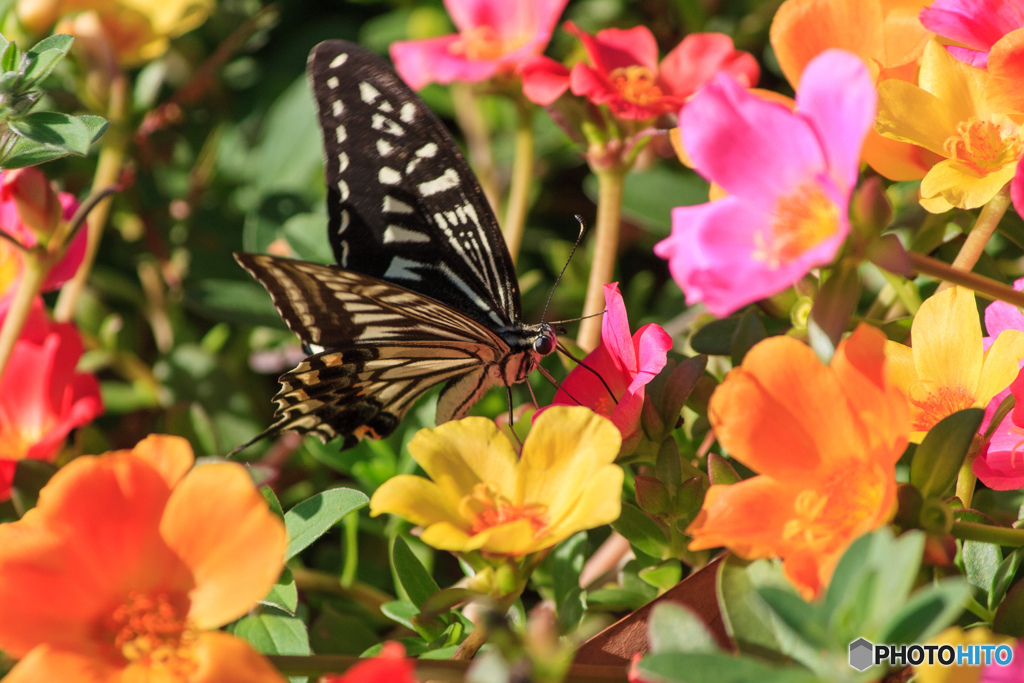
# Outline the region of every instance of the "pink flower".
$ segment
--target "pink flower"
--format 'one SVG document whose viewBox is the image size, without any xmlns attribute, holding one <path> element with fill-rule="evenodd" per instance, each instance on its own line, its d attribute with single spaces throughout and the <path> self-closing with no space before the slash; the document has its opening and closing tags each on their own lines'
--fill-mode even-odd
<svg viewBox="0 0 1024 683">
<path fill-rule="evenodd" d="M 959 60 L 980 68 L 986 68 L 990 49 L 1005 35 L 1024 26 L 1024 0 L 935 0 L 930 6 L 922 9 L 920 15 L 921 23 L 928 29 L 943 37 L 954 40 L 964 46 L 947 46 L 947 50 Z"/>
<path fill-rule="evenodd" d="M 604 285 L 606 305 L 603 321 L 600 345 L 583 360 L 587 367 L 579 366 L 570 372 L 555 395 L 552 405 L 584 405 L 609 418 L 620 431 L 624 442 L 640 437 L 640 421 L 646 386 L 665 366 L 668 352 L 672 345 L 670 336 L 657 324 L 648 324 L 631 336 L 626 310 L 617 283 Z"/>
<path fill-rule="evenodd" d="M 405 658 L 405 651 L 402 644 L 394 641 L 389 641 L 384 644 L 378 656 L 362 660 L 354 665 L 343 674 L 330 674 L 321 678 L 319 683 L 417 683 L 418 679 L 415 676 L 415 660 Z"/>
<path fill-rule="evenodd" d="M 973 473 L 989 488 L 1000 490 L 1011 490 L 1024 487 L 1024 374 L 1019 374 L 1012 384 L 989 401 L 981 428 L 985 432 L 999 405 L 1012 393 L 1017 402 L 1012 412 L 997 427 L 986 447 L 973 463 Z M 986 350 L 1001 332 L 1008 330 L 1024 330 L 1024 314 L 1014 305 L 996 300 L 985 309 L 985 327 L 990 335 L 982 340 Z M 1013 284 L 1017 291 L 1024 291 L 1024 277 Z"/>
<path fill-rule="evenodd" d="M 687 99 L 720 70 L 729 73 L 750 88 L 759 78 L 759 65 L 750 54 L 735 49 L 731 38 L 720 33 L 690 34 L 658 64 L 658 46 L 650 30 L 642 26 L 626 29 L 605 29 L 593 36 L 567 21 L 565 28 L 579 37 L 587 52 L 590 64 L 579 62 L 569 71 L 553 60 L 538 58 L 523 66 L 524 94 L 536 103 L 548 105 L 568 89 L 598 105 L 607 105 L 614 115 L 624 119 L 644 120 L 669 112 L 677 112 Z"/>
<path fill-rule="evenodd" d="M 876 114 L 876 90 L 865 65 L 856 55 L 836 49 L 819 54 L 804 70 L 796 100 L 797 112 L 751 94 L 739 83 L 721 74 L 694 96 L 681 113 L 681 128 L 685 147 L 701 175 L 723 187 L 729 196 L 703 205 L 674 208 L 672 235 L 655 246 L 654 253 L 668 260 L 671 274 L 686 293 L 688 304 L 702 301 L 713 314 L 721 317 L 794 284 L 812 268 L 832 261 L 849 232 L 848 204 L 858 176 L 861 146 Z"/>
<path fill-rule="evenodd" d="M 26 186 L 38 191 L 41 186 L 47 189 L 49 183 L 38 169 L 30 168 L 0 173 L 0 229 L 26 247 L 36 246 L 38 239 L 30 224 L 38 229 L 42 228 L 45 221 L 41 216 L 46 210 L 38 213 L 30 210 L 47 202 L 34 195 L 26 202 Z M 5 239 L 0 239 L 0 314 L 5 313 L 20 281 L 24 265 L 22 251 Z M 83 229 L 76 236 L 67 250 L 63 259 L 50 270 L 43 284 L 43 292 L 56 289 L 73 276 L 83 259 L 86 245 L 86 235 Z M 78 208 L 79 204 L 72 194 L 61 192 L 56 194 L 61 208 L 60 219 L 69 220 Z M 24 212 L 28 218 L 28 222 L 22 217 Z"/>
<path fill-rule="evenodd" d="M 89 423 L 104 411 L 98 385 L 93 376 L 74 371 L 82 352 L 82 346 L 78 333 L 71 324 L 50 323 L 41 302 L 36 300 L 0 381 L 0 501 L 8 498 L 17 461 L 27 458 L 53 460 L 71 430 Z"/>
<path fill-rule="evenodd" d="M 513 73 L 524 59 L 542 52 L 549 41 L 554 27 L 568 0 L 522 0 L 512 3 L 495 0 L 445 0 L 445 5 L 459 33 L 426 40 L 397 42 L 392 44 L 390 53 L 397 72 L 411 87 L 418 90 L 433 82 L 445 84 L 455 81 L 478 82 L 500 75 Z"/>
</svg>

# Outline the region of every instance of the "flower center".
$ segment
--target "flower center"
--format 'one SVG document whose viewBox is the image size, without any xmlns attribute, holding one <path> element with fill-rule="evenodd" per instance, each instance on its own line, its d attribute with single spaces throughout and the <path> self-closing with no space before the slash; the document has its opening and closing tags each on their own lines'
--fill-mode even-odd
<svg viewBox="0 0 1024 683">
<path fill-rule="evenodd" d="M 448 49 L 451 54 L 463 57 L 468 60 L 480 61 L 495 60 L 519 48 L 526 43 L 525 38 L 518 38 L 510 40 L 503 39 L 492 26 L 480 26 L 461 33 L 459 38 L 450 45 Z"/>
<path fill-rule="evenodd" d="M 909 400 L 913 408 L 912 415 L 912 430 L 926 432 L 944 418 L 958 411 L 971 407 L 975 402 L 973 395 L 961 386 L 929 386 L 922 382 L 912 386 L 909 395 Z"/>
<path fill-rule="evenodd" d="M 464 499 L 464 504 L 468 509 L 468 516 L 472 518 L 471 533 L 478 534 L 491 528 L 524 519 L 528 520 L 536 537 L 545 529 L 548 523 L 546 514 L 547 506 L 539 504 L 515 505 L 497 491 L 496 487 L 489 483 L 481 483 L 476 485 L 472 494 Z"/>
<path fill-rule="evenodd" d="M 819 182 L 807 181 L 790 194 L 782 196 L 775 207 L 769 236 L 761 233 L 755 235 L 755 245 L 754 258 L 765 261 L 772 269 L 789 262 L 834 234 L 839 230 L 839 211 L 837 205 L 826 193 Z"/>
<path fill-rule="evenodd" d="M 874 465 L 859 462 L 855 471 L 845 468 L 835 472 L 816 488 L 802 490 L 794 501 L 794 518 L 786 522 L 783 531 L 784 540 L 798 543 L 808 548 L 825 552 L 835 543 L 844 541 L 850 532 L 860 527 L 864 521 L 876 515 L 885 493 L 882 476 Z"/>
<path fill-rule="evenodd" d="M 13 245 L 9 243 L 5 238 L 0 241 L 0 295 L 7 294 L 13 295 L 13 285 L 20 272 L 22 260 L 22 256 L 18 249 Z"/>
<path fill-rule="evenodd" d="M 663 97 L 663 91 L 657 86 L 655 75 L 646 67 L 637 65 L 613 69 L 609 75 L 609 80 L 613 86 L 626 101 L 640 105 L 649 105 L 658 101 Z"/>
<path fill-rule="evenodd" d="M 1021 136 L 1021 128 L 1006 116 L 997 116 L 990 120 L 973 117 L 958 124 L 956 134 L 948 137 L 944 143 L 944 149 L 949 157 L 963 162 L 980 173 L 991 173 L 1018 161 L 1024 154 L 1024 141 Z"/>
<path fill-rule="evenodd" d="M 147 594 L 132 590 L 123 604 L 119 605 L 104 621 L 103 628 L 109 641 L 129 665 L 135 664 L 153 671 L 161 671 L 171 677 L 184 679 L 191 675 L 196 666 L 193 650 L 198 633 L 184 615 L 185 610 L 181 600 L 173 601 L 164 593 Z"/>
</svg>

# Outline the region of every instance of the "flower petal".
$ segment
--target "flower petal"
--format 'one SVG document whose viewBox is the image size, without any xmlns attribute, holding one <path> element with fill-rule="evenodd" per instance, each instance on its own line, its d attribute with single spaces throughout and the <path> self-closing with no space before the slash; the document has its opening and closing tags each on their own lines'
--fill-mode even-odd
<svg viewBox="0 0 1024 683">
<path fill-rule="evenodd" d="M 411 475 L 397 475 L 384 482 L 374 493 L 370 502 L 370 516 L 377 516 L 385 513 L 397 515 L 416 525 L 426 526 L 443 521 L 459 527 L 466 527 L 466 522 L 459 513 L 458 508 L 459 499 L 450 498 L 433 482 L 422 477 Z"/>
<path fill-rule="evenodd" d="M 702 509 L 686 531 L 693 539 L 688 547 L 692 550 L 727 547 L 747 559 L 778 556 L 786 551 L 789 545 L 784 539 L 784 529 L 792 514 L 793 503 L 800 489 L 767 476 L 756 476 L 727 486 L 714 485 L 709 488 Z"/>
<path fill-rule="evenodd" d="M 890 79 L 878 84 L 879 103 L 875 131 L 892 139 L 921 146 L 938 155 L 946 156 L 944 145 L 946 140 L 955 130 L 960 120 L 955 110 L 947 103 L 916 85 L 897 79 Z"/>
<path fill-rule="evenodd" d="M 189 683 L 286 683 L 284 679 L 274 666 L 248 643 L 240 638 L 221 632 L 207 632 L 201 634 L 197 640 L 195 653 L 197 668 L 189 678 Z"/>
<path fill-rule="evenodd" d="M 986 307 L 984 315 L 985 328 L 990 338 L 995 338 L 1001 332 L 1005 330 L 1024 330 L 1024 313 L 1018 306 L 1002 301 L 994 301 Z M 1020 278 L 1013 283 L 1015 291 L 1024 291 L 1024 278 Z"/>
<path fill-rule="evenodd" d="M 594 36 L 580 29 L 570 20 L 563 25 L 567 31 L 577 36 L 582 42 L 595 69 L 602 74 L 607 74 L 615 69 L 638 65 L 646 67 L 653 73 L 658 73 L 658 48 L 653 33 L 646 26 L 637 26 L 630 29 L 611 28 L 600 31 Z"/>
<path fill-rule="evenodd" d="M 975 395 L 976 401 L 982 406 L 987 405 L 994 396 L 1008 387 L 1018 375 L 1020 363 L 1024 358 L 1024 332 L 1017 330 L 1006 330 L 1001 332 L 988 350 L 984 353 L 984 357 L 980 380 Z"/>
<path fill-rule="evenodd" d="M 689 97 L 721 70 L 728 73 L 745 87 L 754 87 L 760 74 L 758 62 L 749 53 L 736 50 L 732 38 L 721 33 L 690 33 L 662 60 L 659 69 L 659 79 L 673 95 Z"/>
<path fill-rule="evenodd" d="M 517 469 L 517 456 L 511 445 L 492 420 L 481 417 L 469 417 L 461 420 L 448 422 L 433 429 L 421 429 L 408 444 L 409 452 L 440 489 L 444 497 L 454 501 L 472 493 L 477 484 L 487 482 L 496 485 L 502 493 L 510 496 Z"/>
<path fill-rule="evenodd" d="M 519 73 L 522 81 L 524 95 L 531 101 L 542 106 L 547 106 L 551 104 L 564 94 L 570 85 L 569 70 L 562 64 L 542 55 L 525 59 L 520 66 Z"/>
<path fill-rule="evenodd" d="M 195 459 L 191 446 L 187 440 L 178 436 L 158 434 L 152 434 L 136 444 L 132 450 L 133 454 L 149 462 L 165 479 L 169 487 L 174 487 L 192 467 Z"/>
<path fill-rule="evenodd" d="M 962 387 L 973 395 L 979 386 L 983 361 L 982 352 L 982 334 L 974 294 L 971 290 L 956 286 L 936 293 L 922 304 L 912 324 L 913 355 L 919 379 L 932 381 L 941 386 Z"/>
<path fill-rule="evenodd" d="M 172 492 L 159 530 L 169 545 L 191 570 L 195 585 L 190 594 L 191 604 L 190 617 L 199 628 L 216 628 L 243 615 L 271 589 L 282 570 L 287 539 L 283 523 L 268 507 L 244 468 L 240 464 L 223 462 L 203 465 L 192 470 Z"/>
<path fill-rule="evenodd" d="M 53 647 L 49 645 L 40 645 L 24 656 L 3 679 L 4 683 L 38 683 L 42 681 L 63 681 L 79 683 L 122 683 L 123 667 L 114 667 L 101 657 Z"/>
<path fill-rule="evenodd" d="M 498 60 L 471 60 L 452 52 L 453 45 L 460 40 L 460 36 L 452 34 L 431 39 L 412 41 L 396 41 L 390 45 L 390 54 L 396 71 L 411 88 L 418 90 L 433 82 L 445 84 L 455 81 L 477 82 L 488 79 L 497 73 L 502 63 Z"/>
<path fill-rule="evenodd" d="M 934 165 L 922 181 L 920 190 L 922 198 L 930 198 L 940 195 L 951 204 L 958 208 L 968 209 L 977 208 L 987 203 L 1014 177 L 1017 164 L 1007 164 L 999 170 L 982 174 L 970 164 L 954 159 L 946 159 Z"/>
<path fill-rule="evenodd" d="M 940 35 L 978 50 L 987 50 L 1006 33 L 1024 25 L 1024 6 L 1012 1 L 1001 0 L 936 0 L 930 6 L 922 9 L 920 16 L 922 24 L 930 30 Z"/>
</svg>

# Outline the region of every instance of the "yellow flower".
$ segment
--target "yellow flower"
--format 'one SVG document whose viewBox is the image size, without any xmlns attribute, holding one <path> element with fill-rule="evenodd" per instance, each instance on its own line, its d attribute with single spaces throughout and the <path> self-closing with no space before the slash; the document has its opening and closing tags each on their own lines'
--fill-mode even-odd
<svg viewBox="0 0 1024 683">
<path fill-rule="evenodd" d="M 982 332 L 973 291 L 956 286 L 935 294 L 923 303 L 914 320 L 911 330 L 912 348 L 890 341 L 886 341 L 885 352 L 889 360 L 888 373 L 893 381 L 907 397 L 911 407 L 912 432 L 911 441 L 919 443 L 927 431 L 942 419 L 957 411 L 972 407 L 984 408 L 994 396 L 1007 387 L 1017 375 L 1019 362 L 1024 358 L 1024 333 L 1016 330 L 1004 330 L 995 340 L 987 351 L 983 351 Z"/>
<path fill-rule="evenodd" d="M 166 52 L 171 38 L 184 34 L 204 23 L 213 8 L 214 0 L 18 0 L 16 8 L 19 19 L 26 28 L 35 33 L 42 33 L 51 27 L 59 18 L 71 19 L 71 15 L 94 15 L 95 20 L 83 23 L 75 19 L 64 23 L 64 29 L 77 35 L 85 26 L 89 26 L 87 39 L 95 39 L 98 31 L 116 54 L 117 61 L 124 67 L 136 66 L 159 57 Z"/>
<path fill-rule="evenodd" d="M 945 666 L 937 662 L 930 665 L 926 663 L 914 666 L 915 680 L 919 683 L 978 683 L 982 676 L 982 666 L 959 665 Z M 1008 636 L 996 635 L 986 628 L 980 627 L 964 630 L 956 626 L 948 628 L 929 640 L 927 644 L 948 645 L 953 647 L 975 645 L 1003 645 L 1014 646 L 1014 639 Z"/>
<path fill-rule="evenodd" d="M 930 169 L 921 182 L 921 206 L 934 213 L 944 212 L 954 207 L 969 209 L 984 205 L 1013 177 L 1019 160 L 1024 153 L 1024 135 L 1021 130 L 1022 104 L 1003 79 L 993 76 L 986 71 L 958 61 L 935 39 L 925 47 L 918 79 L 919 86 L 897 79 L 884 80 L 879 86 L 879 112 L 875 127 L 878 132 L 890 138 L 915 144 L 944 157 Z"/>
<path fill-rule="evenodd" d="M 408 445 L 411 454 L 433 481 L 414 475 L 399 475 L 384 483 L 370 499 L 371 516 L 393 513 L 425 528 L 421 540 L 435 548 L 459 552 L 480 551 L 488 555 L 517 557 L 549 548 L 578 531 L 610 523 L 619 517 L 623 470 L 613 463 L 620 449 L 621 435 L 612 422 L 583 407 L 553 406 L 537 418 L 523 446 L 521 459 L 491 419 L 470 417 L 418 432 Z"/>
</svg>

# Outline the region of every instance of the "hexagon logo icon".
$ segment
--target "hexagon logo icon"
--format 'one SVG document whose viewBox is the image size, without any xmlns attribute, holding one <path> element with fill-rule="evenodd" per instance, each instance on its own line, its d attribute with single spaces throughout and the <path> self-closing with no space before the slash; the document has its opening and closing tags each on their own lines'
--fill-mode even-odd
<svg viewBox="0 0 1024 683">
<path fill-rule="evenodd" d="M 863 638 L 860 638 L 855 641 L 851 642 L 849 646 L 849 663 L 851 667 L 861 672 L 873 665 L 873 651 L 874 647 L 872 643 Z"/>
</svg>

